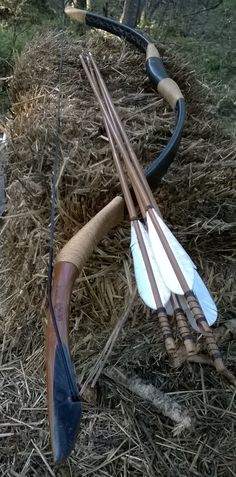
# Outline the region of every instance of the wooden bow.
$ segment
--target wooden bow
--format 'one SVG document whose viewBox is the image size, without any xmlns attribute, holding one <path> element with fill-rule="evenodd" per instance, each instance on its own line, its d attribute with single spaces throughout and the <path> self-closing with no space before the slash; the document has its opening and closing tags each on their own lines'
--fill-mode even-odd
<svg viewBox="0 0 236 477">
<path fill-rule="evenodd" d="M 58 463 L 64 460 L 69 454 L 74 444 L 79 428 L 81 413 L 81 405 L 76 380 L 74 375 L 70 356 L 68 338 L 68 323 L 70 307 L 70 299 L 74 283 L 81 272 L 82 268 L 97 244 L 110 230 L 121 222 L 124 216 L 124 202 L 122 197 L 116 197 L 67 243 L 57 257 L 53 274 L 52 286 L 49 292 L 49 309 L 46 341 L 47 347 L 47 384 L 49 419 L 50 430 L 54 461 Z M 146 67 L 148 75 L 154 86 L 167 101 L 175 112 L 176 116 L 176 125 L 172 137 L 164 149 L 153 162 L 145 173 L 149 183 L 152 187 L 156 187 L 171 163 L 178 148 L 184 124 L 185 114 L 185 101 L 177 84 L 169 78 L 160 58 L 159 52 L 154 45 L 141 33 L 115 21 L 98 15 L 66 6 L 65 12 L 72 18 L 88 25 L 105 30 L 125 39 L 146 53 Z"/>
</svg>

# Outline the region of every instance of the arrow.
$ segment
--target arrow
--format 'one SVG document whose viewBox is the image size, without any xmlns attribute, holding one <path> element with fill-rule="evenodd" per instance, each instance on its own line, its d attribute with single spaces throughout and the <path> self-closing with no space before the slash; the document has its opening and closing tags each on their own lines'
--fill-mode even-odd
<svg viewBox="0 0 236 477">
<path fill-rule="evenodd" d="M 184 296 L 191 313 L 187 316 L 194 316 L 196 324 L 194 328 L 202 332 L 208 332 L 209 328 L 207 320 L 198 302 L 199 297 L 195 296 L 193 291 L 194 283 L 196 279 L 195 267 L 191 259 L 183 248 L 167 227 L 160 216 L 159 210 L 156 206 L 152 193 L 149 187 L 140 167 L 136 156 L 129 141 L 105 84 L 94 60 L 90 53 L 87 61 L 93 66 L 99 86 L 106 108 L 100 99 L 99 103 L 106 120 L 110 120 L 110 126 L 120 152 L 124 160 L 141 210 L 146 210 L 145 217 L 148 228 L 148 233 L 153 252 L 164 282 L 173 293 Z M 204 304 L 208 301 L 204 299 Z M 211 324 L 213 320 L 211 315 Z M 194 321 L 190 320 L 191 324 Z"/>
<path fill-rule="evenodd" d="M 161 327 L 168 352 L 174 352 L 175 346 L 168 321 L 168 318 L 165 310 L 165 306 L 168 301 L 171 293 L 162 280 L 150 243 L 147 231 L 142 223 L 138 220 L 135 208 L 125 175 L 122 169 L 119 157 L 115 145 L 113 137 L 116 133 L 115 129 L 103 103 L 99 89 L 94 73 L 89 66 L 89 61 L 87 66 L 82 55 L 80 55 L 81 62 L 95 95 L 104 114 L 104 122 L 108 138 L 111 146 L 114 162 L 120 181 L 127 207 L 131 223 L 131 250 L 134 264 L 134 268 L 137 285 L 140 295 L 148 306 L 156 311 Z"/>
<path fill-rule="evenodd" d="M 113 157 L 120 180 L 130 217 L 131 221 L 131 250 L 133 258 L 136 280 L 140 296 L 148 306 L 161 312 L 160 322 L 167 350 L 170 352 L 174 350 L 174 344 L 165 310 L 163 310 L 163 305 L 167 304 L 167 299 L 170 295 L 170 291 L 165 288 L 163 289 L 163 282 L 155 258 L 151 249 L 148 233 L 143 224 L 136 219 L 136 212 L 133 203 L 131 206 L 132 199 L 120 162 L 114 143 L 112 136 L 115 132 L 112 126 L 109 116 L 101 99 L 98 85 L 96 85 L 94 71 L 88 69 L 83 57 L 81 55 L 81 60 L 87 76 L 100 105 L 105 117 L 104 120 L 108 138 L 111 145 Z M 155 276 L 155 282 L 153 287 L 153 279 Z M 161 311 L 159 309 L 161 305 Z"/>
<path fill-rule="evenodd" d="M 91 54 L 89 54 L 89 59 L 94 69 L 109 112 L 113 118 L 115 124 L 117 124 L 119 135 L 115 135 L 118 146 L 123 157 L 133 186 L 136 192 L 137 188 L 139 195 L 137 198 L 140 207 L 146 209 L 146 221 L 149 233 L 150 241 L 153 246 L 153 252 L 156 257 L 163 279 L 171 291 L 181 295 L 193 288 L 194 269 L 192 261 L 183 248 L 164 223 L 160 216 L 160 212 L 156 205 L 155 200 L 141 169 L 135 153 L 126 134 L 118 114 L 117 113 L 112 100 L 98 68 Z M 134 168 L 132 168 L 127 157 L 124 145 L 126 146 Z"/>
</svg>

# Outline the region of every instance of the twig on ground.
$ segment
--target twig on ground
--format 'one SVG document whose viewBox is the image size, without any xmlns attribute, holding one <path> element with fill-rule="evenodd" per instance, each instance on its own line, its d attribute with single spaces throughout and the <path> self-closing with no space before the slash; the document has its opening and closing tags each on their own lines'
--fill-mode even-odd
<svg viewBox="0 0 236 477">
<path fill-rule="evenodd" d="M 128 305 L 125 311 L 120 318 L 116 324 L 113 330 L 97 360 L 95 364 L 91 370 L 89 375 L 81 389 L 81 395 L 84 393 L 89 383 L 91 383 L 91 387 L 94 388 L 105 366 L 115 344 L 121 330 L 128 318 L 135 299 L 137 294 L 136 286 L 130 298 Z"/>
<path fill-rule="evenodd" d="M 165 416 L 169 418 L 177 424 L 173 431 L 174 435 L 179 435 L 182 431 L 193 428 L 193 419 L 190 415 L 187 409 L 182 407 L 179 403 L 170 396 L 166 394 L 151 384 L 147 384 L 141 379 L 134 375 L 127 377 L 122 370 L 114 367 L 112 368 L 107 368 L 103 373 L 118 384 L 123 386 L 127 389 L 141 398 L 152 403 L 155 408 Z"/>
</svg>

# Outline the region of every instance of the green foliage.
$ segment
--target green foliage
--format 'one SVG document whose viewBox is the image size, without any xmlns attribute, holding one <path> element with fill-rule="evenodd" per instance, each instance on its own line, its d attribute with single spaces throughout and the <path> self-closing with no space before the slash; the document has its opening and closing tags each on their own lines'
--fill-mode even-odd
<svg viewBox="0 0 236 477">
<path fill-rule="evenodd" d="M 189 10 L 183 13 L 180 19 L 172 16 L 170 20 L 167 16 L 164 21 L 159 26 L 154 21 L 152 33 L 161 39 L 170 41 L 181 47 L 199 73 L 203 75 L 207 80 L 216 82 L 220 81 L 226 84 L 232 85 L 235 72 L 235 33 L 236 11 L 236 2 L 233 0 L 224 0 L 222 4 L 215 9 L 203 12 L 199 7 L 200 13 L 191 16 Z"/>
<path fill-rule="evenodd" d="M 224 0 L 222 4 L 215 9 L 203 12 L 202 3 L 195 2 L 191 3 L 186 1 L 186 8 L 184 8 L 185 2 L 175 2 L 170 2 L 166 9 L 166 2 L 160 2 L 161 8 L 156 10 L 155 17 L 141 25 L 156 41 L 172 43 L 182 49 L 184 55 L 198 72 L 200 79 L 214 83 L 218 87 L 219 101 L 224 100 L 220 108 L 220 112 L 224 111 L 224 117 L 227 111 L 226 105 L 235 103 L 235 75 L 236 67 L 235 44 L 236 0 Z M 61 0 L 50 1 L 40 0 L 0 0 L 0 7 L 7 7 L 11 13 L 8 18 L 1 21 L 0 15 L 0 77 L 9 75 L 14 61 L 15 55 L 19 53 L 26 44 L 37 34 L 59 26 L 61 22 L 60 16 L 50 9 L 61 5 Z M 110 0 L 109 5 L 109 15 L 119 18 L 122 11 L 123 1 Z M 92 10 L 102 13 L 105 0 L 92 0 Z M 71 28 L 81 31 L 74 24 Z M 195 14 L 196 10 L 201 12 Z"/>
<path fill-rule="evenodd" d="M 219 115 L 219 119 L 235 134 L 235 124 L 232 119 L 235 118 L 236 92 L 235 87 L 236 57 L 235 53 L 236 47 L 235 25 L 236 23 L 236 4 L 235 0 L 224 0 L 222 4 L 215 9 L 200 13 L 191 17 L 189 8 L 182 12 L 182 15 L 178 15 L 171 11 L 171 6 L 167 9 L 165 15 L 160 18 L 158 11 L 156 18 L 141 25 L 157 42 L 172 44 L 174 49 L 176 47 L 182 50 L 183 54 L 199 75 L 199 79 L 213 85 L 216 99 L 217 109 Z"/>
<path fill-rule="evenodd" d="M 50 29 L 55 28 L 59 25 L 59 20 L 56 16 L 45 14 L 38 10 L 38 8 L 34 8 L 24 3 L 24 8 L 19 17 L 10 16 L 7 22 L 6 20 L 0 22 L 0 74 L 2 74 L 2 70 L 6 68 L 2 66 L 6 61 L 10 61 L 10 67 L 14 61 L 15 54 L 20 53 L 22 49 L 37 33 L 41 33 Z"/>
<path fill-rule="evenodd" d="M 10 12 L 9 16 L 0 21 L 0 77 L 10 76 L 12 71 L 16 55 L 20 53 L 24 47 L 36 34 L 41 33 L 50 29 L 57 28 L 61 22 L 60 18 L 54 15 L 42 12 L 39 8 L 25 1 L 5 0 L 1 2 L 1 6 L 9 8 Z M 0 114 L 3 114 L 8 105 L 7 88 L 7 84 L 0 82 Z M 16 9 L 13 8 L 16 3 L 17 5 Z"/>
<path fill-rule="evenodd" d="M 3 8 L 8 9 L 10 14 L 14 15 L 16 17 L 21 15 L 27 0 L 1 0 L 0 7 Z"/>
</svg>

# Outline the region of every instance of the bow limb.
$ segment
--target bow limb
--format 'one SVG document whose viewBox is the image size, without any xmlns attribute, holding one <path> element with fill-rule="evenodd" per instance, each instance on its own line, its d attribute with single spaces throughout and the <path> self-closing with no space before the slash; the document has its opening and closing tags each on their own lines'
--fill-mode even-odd
<svg viewBox="0 0 236 477">
<path fill-rule="evenodd" d="M 48 319 L 46 338 L 47 391 L 50 432 L 54 459 L 56 463 L 63 461 L 69 454 L 73 447 L 79 429 L 81 413 L 81 407 L 75 378 L 73 372 L 70 356 L 68 334 L 68 324 L 70 308 L 70 300 L 74 282 L 81 272 L 84 265 L 98 243 L 109 231 L 121 222 L 124 216 L 124 202 L 122 197 L 116 197 L 93 218 L 66 244 L 57 257 L 54 269 L 51 296 L 51 304 Z"/>
<path fill-rule="evenodd" d="M 153 43 L 143 33 L 111 19 L 93 13 L 67 6 L 64 12 L 72 19 L 89 26 L 104 30 L 117 36 L 125 40 L 134 45 L 146 54 L 146 71 L 154 87 L 169 104 L 175 113 L 175 127 L 172 135 L 169 141 L 159 155 L 155 158 L 150 166 L 146 169 L 145 174 L 149 184 L 154 189 L 167 171 L 177 152 L 181 138 L 185 119 L 185 101 L 179 87 L 168 75 L 161 60 L 159 52 Z"/>
</svg>

